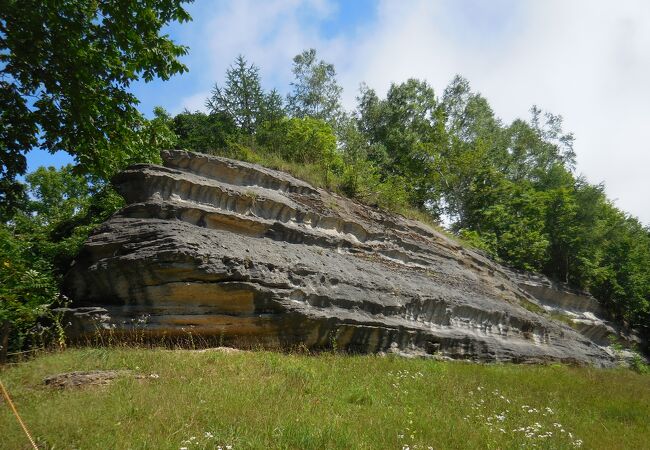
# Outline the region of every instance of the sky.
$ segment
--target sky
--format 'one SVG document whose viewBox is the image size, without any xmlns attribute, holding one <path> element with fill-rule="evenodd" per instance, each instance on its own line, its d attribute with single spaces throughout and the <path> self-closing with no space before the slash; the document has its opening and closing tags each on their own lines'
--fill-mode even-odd
<svg viewBox="0 0 650 450">
<path fill-rule="evenodd" d="M 507 123 L 517 118 L 528 118 L 531 105 L 564 117 L 564 128 L 576 136 L 577 171 L 593 183 L 605 183 L 607 195 L 621 208 L 650 225 L 650 118 L 650 2 L 646 0 L 421 0 L 199 0 L 187 7 L 194 21 L 169 26 L 166 31 L 176 42 L 189 46 L 189 54 L 182 59 L 190 71 L 167 82 L 138 83 L 132 89 L 141 101 L 140 110 L 148 116 L 158 104 L 174 114 L 186 109 L 201 110 L 215 82 L 221 83 L 227 68 L 240 53 L 260 68 L 264 88 L 287 93 L 290 87 L 292 58 L 306 48 L 315 48 L 321 58 L 334 64 L 343 89 L 343 105 L 352 110 L 361 81 L 382 95 L 393 84 L 413 77 L 427 80 L 439 95 L 457 73 L 468 79 L 473 89 L 487 98 L 497 116 Z M 29 160 L 30 170 L 41 164 L 60 164 L 68 161 L 66 156 L 31 152 Z"/>
</svg>

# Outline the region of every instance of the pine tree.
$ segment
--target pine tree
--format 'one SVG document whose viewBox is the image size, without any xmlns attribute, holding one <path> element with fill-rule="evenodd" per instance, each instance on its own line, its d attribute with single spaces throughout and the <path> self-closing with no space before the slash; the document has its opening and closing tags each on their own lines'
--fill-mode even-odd
<svg viewBox="0 0 650 450">
<path fill-rule="evenodd" d="M 260 82 L 259 68 L 253 64 L 249 64 L 243 55 L 239 55 L 233 64 L 227 69 L 225 86 L 219 87 L 216 83 L 212 91 L 212 96 L 207 100 L 206 105 L 212 114 L 224 114 L 229 117 L 243 133 L 251 136 L 254 135 L 264 112 L 265 97 Z"/>
</svg>

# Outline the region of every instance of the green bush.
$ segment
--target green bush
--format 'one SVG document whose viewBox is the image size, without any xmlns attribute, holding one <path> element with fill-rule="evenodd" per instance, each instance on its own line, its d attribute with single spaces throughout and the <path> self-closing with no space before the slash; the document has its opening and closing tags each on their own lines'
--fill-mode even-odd
<svg viewBox="0 0 650 450">
<path fill-rule="evenodd" d="M 76 173 L 74 168 L 69 165 L 59 169 L 42 167 L 26 176 L 26 189 L 30 197 L 13 216 L 11 221 L 0 224 L 0 325 L 8 322 L 10 327 L 9 352 L 16 352 L 32 347 L 46 346 L 57 340 L 61 344 L 63 337 L 58 316 L 52 311 L 53 307 L 64 305 L 67 301 L 59 293 L 60 281 L 89 234 L 95 226 L 105 220 L 125 202 L 110 186 L 97 183 L 90 183 L 89 179 Z"/>
<path fill-rule="evenodd" d="M 497 240 L 494 233 L 487 233 L 479 234 L 476 230 L 460 229 L 458 235 L 462 241 L 477 249 L 481 250 L 493 257 L 497 257 Z"/>
<path fill-rule="evenodd" d="M 58 286 L 49 263 L 35 255 L 30 241 L 15 235 L 10 228 L 4 225 L 0 225 L 0 324 L 9 322 L 10 330 L 8 352 L 16 352 L 28 347 L 36 347 L 41 346 L 49 339 L 49 335 L 53 330 L 43 326 L 38 321 L 51 321 L 54 317 L 51 312 L 51 307 L 61 303 L 58 292 Z"/>
</svg>

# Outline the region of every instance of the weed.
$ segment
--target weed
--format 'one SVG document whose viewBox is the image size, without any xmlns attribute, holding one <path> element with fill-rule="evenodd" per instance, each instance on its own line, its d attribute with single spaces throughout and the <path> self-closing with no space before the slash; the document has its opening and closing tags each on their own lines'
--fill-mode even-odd
<svg viewBox="0 0 650 450">
<path fill-rule="evenodd" d="M 631 360 L 630 364 L 630 368 L 638 373 L 643 374 L 650 374 L 650 365 L 646 363 L 642 356 L 635 352 Z"/>
</svg>

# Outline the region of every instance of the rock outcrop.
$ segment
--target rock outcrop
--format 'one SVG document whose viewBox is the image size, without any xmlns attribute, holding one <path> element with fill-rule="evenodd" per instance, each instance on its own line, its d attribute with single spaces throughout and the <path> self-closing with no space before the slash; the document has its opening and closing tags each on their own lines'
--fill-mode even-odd
<svg viewBox="0 0 650 450">
<path fill-rule="evenodd" d="M 335 347 L 356 352 L 393 352 L 488 361 L 542 362 L 559 361 L 608 366 L 615 360 L 607 350 L 563 322 L 554 320 L 532 290 L 525 291 L 507 270 L 482 255 L 465 248 L 429 226 L 397 215 L 389 214 L 327 192 L 282 173 L 243 162 L 181 151 L 164 152 L 164 166 L 136 165 L 121 173 L 113 182 L 128 204 L 92 233 L 66 279 L 67 290 L 75 305 L 102 316 L 101 326 L 125 331 L 140 329 L 149 335 L 202 335 L 241 345 L 304 345 L 310 348 Z M 82 323 L 76 333 L 91 333 L 95 330 Z"/>
<path fill-rule="evenodd" d="M 543 308 L 553 316 L 568 323 L 575 329 L 597 344 L 610 348 L 613 341 L 617 342 L 628 348 L 643 345 L 642 339 L 632 330 L 626 329 L 608 320 L 609 315 L 601 306 L 596 298 L 587 292 L 575 289 L 567 284 L 553 281 L 543 275 L 520 271 L 510 271 L 509 275 L 515 280 L 520 288 L 532 295 Z"/>
</svg>

